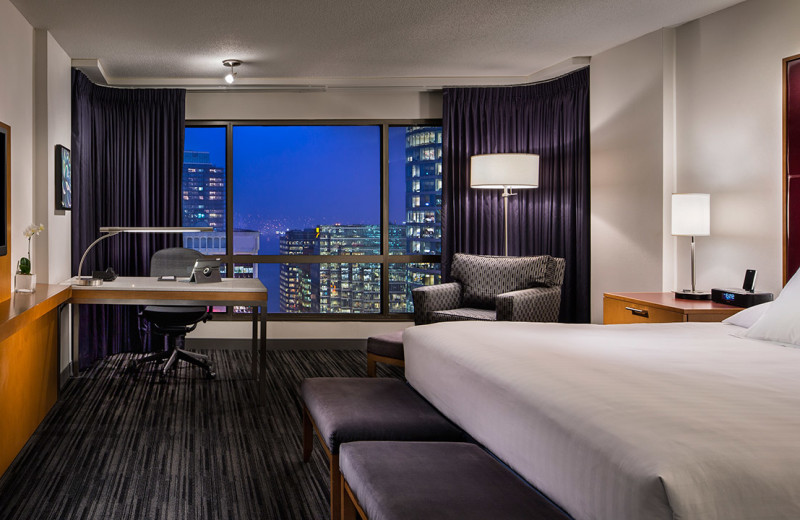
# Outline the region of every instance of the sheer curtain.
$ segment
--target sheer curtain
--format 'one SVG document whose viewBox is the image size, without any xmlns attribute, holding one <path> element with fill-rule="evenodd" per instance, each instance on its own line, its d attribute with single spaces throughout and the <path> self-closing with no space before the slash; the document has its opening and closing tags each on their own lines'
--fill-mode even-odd
<svg viewBox="0 0 800 520">
<path fill-rule="evenodd" d="M 448 267 L 453 254 L 457 252 L 494 255 L 503 255 L 503 204 L 500 190 L 479 190 L 470 188 L 470 156 L 478 154 L 511 152 L 539 154 L 540 158 L 539 188 L 519 191 L 509 199 L 509 255 L 516 256 L 547 254 L 567 259 L 560 322 L 589 322 L 590 226 L 589 201 L 590 150 L 589 106 L 589 69 L 586 68 L 550 81 L 520 87 L 446 88 L 443 97 L 443 202 L 442 265 L 444 277 L 448 280 Z"/>
<path fill-rule="evenodd" d="M 181 226 L 181 186 L 185 117 L 185 89 L 118 89 L 94 85 L 82 72 L 72 70 L 72 150 L 73 172 L 72 270 L 76 275 L 81 255 L 89 244 L 99 237 L 99 226 Z M 80 367 L 85 367 L 98 359 L 114 353 L 141 349 L 135 307 L 84 305 L 81 309 Z M 121 276 L 140 276 L 149 274 L 150 255 L 160 248 L 180 246 L 180 234 L 121 234 L 98 244 L 85 259 L 83 276 L 110 266 Z"/>
</svg>

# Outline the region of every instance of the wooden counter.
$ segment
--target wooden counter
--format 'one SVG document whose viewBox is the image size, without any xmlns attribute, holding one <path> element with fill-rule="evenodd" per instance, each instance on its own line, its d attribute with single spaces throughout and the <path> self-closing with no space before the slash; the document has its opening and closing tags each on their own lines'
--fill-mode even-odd
<svg viewBox="0 0 800 520">
<path fill-rule="evenodd" d="M 59 307 L 71 298 L 71 286 L 38 284 L 33 294 L 14 293 L 9 300 L 0 302 L 0 475 L 2 475 L 57 400 L 59 375 L 58 352 L 59 340 L 58 317 Z"/>
</svg>

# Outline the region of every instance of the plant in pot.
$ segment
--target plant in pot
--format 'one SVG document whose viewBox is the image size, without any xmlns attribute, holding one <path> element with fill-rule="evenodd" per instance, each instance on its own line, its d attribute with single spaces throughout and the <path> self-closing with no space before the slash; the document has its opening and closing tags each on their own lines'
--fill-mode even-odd
<svg viewBox="0 0 800 520">
<path fill-rule="evenodd" d="M 29 224 L 23 231 L 23 235 L 27 238 L 28 242 L 27 256 L 23 257 L 19 260 L 15 277 L 15 292 L 22 292 L 31 293 L 35 291 L 36 281 L 36 275 L 30 272 L 32 268 L 31 257 L 31 239 L 35 236 L 40 234 L 44 229 L 43 225 Z"/>
</svg>

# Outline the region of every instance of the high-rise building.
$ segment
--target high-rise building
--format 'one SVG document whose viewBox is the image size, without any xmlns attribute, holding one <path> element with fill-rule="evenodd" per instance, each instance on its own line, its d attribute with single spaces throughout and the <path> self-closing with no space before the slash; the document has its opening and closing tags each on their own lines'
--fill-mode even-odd
<svg viewBox="0 0 800 520">
<path fill-rule="evenodd" d="M 280 312 L 291 313 L 320 313 L 319 284 L 319 264 L 302 264 L 286 263 L 280 265 L 279 295 L 280 307 Z M 296 255 L 319 254 L 318 230 L 314 229 L 306 229 L 304 230 L 289 230 L 280 237 L 280 255 Z"/>
<path fill-rule="evenodd" d="M 209 226 L 218 232 L 225 232 L 225 212 L 226 206 L 225 169 L 214 165 L 210 161 L 210 152 L 185 151 L 184 156 L 182 181 L 183 215 L 183 226 Z"/>
<path fill-rule="evenodd" d="M 442 159 L 442 127 L 421 126 L 406 128 L 406 237 L 408 254 L 441 254 Z M 397 312 L 413 312 L 412 290 L 417 287 L 439 283 L 441 278 L 439 264 L 407 264 L 406 281 L 405 308 Z"/>
</svg>

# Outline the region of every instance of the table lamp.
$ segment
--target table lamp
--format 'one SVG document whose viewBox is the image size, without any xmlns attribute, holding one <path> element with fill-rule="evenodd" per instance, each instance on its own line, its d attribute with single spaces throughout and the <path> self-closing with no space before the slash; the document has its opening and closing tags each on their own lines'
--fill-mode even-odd
<svg viewBox="0 0 800 520">
<path fill-rule="evenodd" d="M 100 227 L 99 230 L 102 235 L 88 246 L 83 254 L 79 263 L 78 275 L 74 285 L 85 286 L 97 286 L 102 285 L 102 280 L 91 277 L 81 277 L 83 263 L 87 254 L 96 244 L 105 239 L 116 235 L 120 233 L 175 233 L 198 232 L 210 232 L 214 229 L 210 227 Z"/>
<path fill-rule="evenodd" d="M 526 189 L 537 188 L 539 183 L 539 156 L 534 154 L 512 153 L 497 153 L 471 156 L 470 184 L 473 189 L 502 189 L 504 208 L 505 255 L 508 256 L 508 198 L 516 194 L 511 191 L 515 189 Z"/>
<path fill-rule="evenodd" d="M 712 298 L 710 292 L 696 290 L 695 236 L 710 236 L 710 195 L 700 193 L 672 194 L 672 236 L 691 236 L 691 288 L 675 292 L 675 297 L 682 299 L 705 300 Z"/>
</svg>

